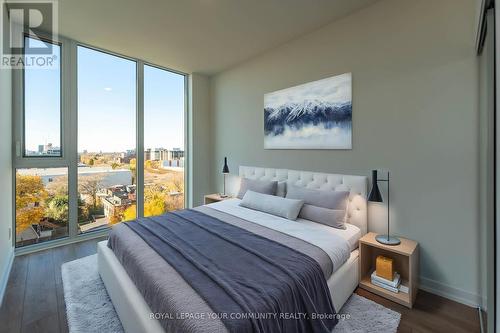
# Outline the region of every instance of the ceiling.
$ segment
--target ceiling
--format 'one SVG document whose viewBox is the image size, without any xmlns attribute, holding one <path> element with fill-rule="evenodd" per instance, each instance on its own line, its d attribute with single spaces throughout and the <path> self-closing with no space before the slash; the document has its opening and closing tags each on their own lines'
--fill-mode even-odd
<svg viewBox="0 0 500 333">
<path fill-rule="evenodd" d="M 84 43 L 188 73 L 196 72 L 210 75 L 234 66 L 273 47 L 308 33 L 377 0 L 162 0 L 83 0 L 59 0 L 59 33 Z"/>
</svg>

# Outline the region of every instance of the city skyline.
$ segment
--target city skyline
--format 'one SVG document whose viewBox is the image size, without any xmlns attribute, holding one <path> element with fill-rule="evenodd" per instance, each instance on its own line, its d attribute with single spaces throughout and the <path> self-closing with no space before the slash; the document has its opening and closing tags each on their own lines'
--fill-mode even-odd
<svg viewBox="0 0 500 333">
<path fill-rule="evenodd" d="M 113 154 L 133 152 L 135 153 L 135 148 L 130 148 L 132 149 L 126 149 L 118 151 L 90 151 L 85 149 L 82 151 L 77 151 L 78 154 Z M 165 150 L 174 151 L 179 150 L 185 152 L 183 151 L 185 150 L 180 147 L 173 147 L 169 148 L 165 147 L 149 147 L 144 149 L 145 154 L 148 150 L 164 149 Z M 44 149 L 48 146 L 52 144 L 50 142 L 46 144 L 41 144 L 37 145 L 38 149 L 34 150 L 28 150 L 28 152 L 33 153 L 40 153 L 40 147 L 43 145 Z M 60 149 L 60 147 L 56 146 L 51 146 L 51 149 Z"/>
</svg>

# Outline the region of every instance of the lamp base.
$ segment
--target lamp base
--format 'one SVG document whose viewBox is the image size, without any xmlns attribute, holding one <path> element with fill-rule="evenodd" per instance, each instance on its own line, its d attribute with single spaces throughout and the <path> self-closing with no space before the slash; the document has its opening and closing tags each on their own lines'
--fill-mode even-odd
<svg viewBox="0 0 500 333">
<path fill-rule="evenodd" d="M 393 246 L 395 245 L 399 245 L 401 242 L 399 238 L 386 235 L 377 235 L 376 237 L 376 241 L 382 244 Z"/>
</svg>

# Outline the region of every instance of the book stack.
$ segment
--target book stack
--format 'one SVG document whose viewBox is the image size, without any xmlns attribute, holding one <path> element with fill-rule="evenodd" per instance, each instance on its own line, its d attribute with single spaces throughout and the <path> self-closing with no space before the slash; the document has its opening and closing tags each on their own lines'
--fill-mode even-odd
<svg viewBox="0 0 500 333">
<path fill-rule="evenodd" d="M 401 275 L 396 272 L 394 272 L 392 281 L 385 278 L 381 277 L 376 274 L 375 270 L 371 275 L 371 283 L 377 286 L 385 289 L 395 293 L 401 292 L 408 293 L 408 287 L 401 284 Z"/>
</svg>

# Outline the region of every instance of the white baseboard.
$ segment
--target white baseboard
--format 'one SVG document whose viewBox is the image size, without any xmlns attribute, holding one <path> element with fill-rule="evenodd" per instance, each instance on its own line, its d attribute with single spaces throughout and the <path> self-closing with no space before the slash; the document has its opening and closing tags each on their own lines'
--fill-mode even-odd
<svg viewBox="0 0 500 333">
<path fill-rule="evenodd" d="M 8 256 L 7 262 L 2 275 L 0 279 L 0 307 L 2 304 L 3 300 L 6 290 L 14 258 L 14 251 L 12 247 Z"/>
<path fill-rule="evenodd" d="M 423 290 L 449 299 L 463 304 L 469 306 L 477 308 L 479 306 L 484 310 L 486 310 L 486 300 L 480 295 L 459 289 L 428 278 L 420 277 L 419 280 L 419 288 Z"/>
</svg>

